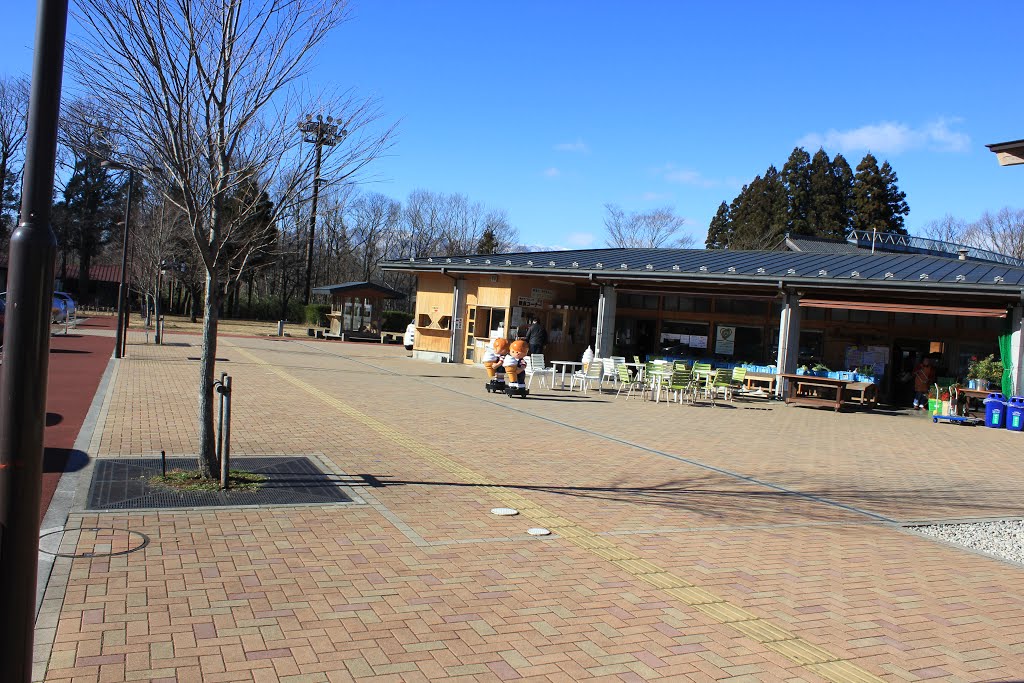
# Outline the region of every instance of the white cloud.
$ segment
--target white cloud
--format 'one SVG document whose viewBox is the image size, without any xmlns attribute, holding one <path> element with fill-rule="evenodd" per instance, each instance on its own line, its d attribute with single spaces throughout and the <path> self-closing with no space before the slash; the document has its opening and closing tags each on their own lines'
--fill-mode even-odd
<svg viewBox="0 0 1024 683">
<path fill-rule="evenodd" d="M 556 178 L 560 176 L 562 172 L 558 168 L 554 167 L 546 168 L 542 173 L 545 177 L 552 178 Z"/>
<path fill-rule="evenodd" d="M 644 192 L 641 196 L 641 200 L 646 201 L 658 202 L 668 200 L 673 196 L 668 193 L 661 193 L 650 191 Z"/>
<path fill-rule="evenodd" d="M 578 153 L 589 153 L 589 148 L 587 144 L 580 139 L 578 139 L 574 142 L 566 143 L 559 143 L 553 146 L 556 151 Z"/>
<path fill-rule="evenodd" d="M 574 232 L 569 234 L 565 238 L 565 242 L 574 248 L 584 248 L 593 244 L 595 238 L 592 233 L 584 232 Z"/>
<path fill-rule="evenodd" d="M 680 168 L 671 162 L 658 169 L 658 173 L 663 177 L 665 181 L 676 184 L 696 186 L 703 188 L 712 188 L 721 186 L 723 182 L 703 177 L 698 171 L 685 168 Z"/>
<path fill-rule="evenodd" d="M 961 123 L 962 119 L 954 118 L 948 119 L 940 118 L 916 128 L 904 123 L 885 121 L 845 131 L 831 129 L 824 133 L 811 133 L 798 140 L 798 145 L 810 150 L 821 147 L 842 152 L 870 151 L 882 154 L 898 154 L 905 151 L 920 149 L 942 152 L 962 152 L 969 148 L 970 138 L 967 134 L 952 130 L 951 126 Z"/>
</svg>

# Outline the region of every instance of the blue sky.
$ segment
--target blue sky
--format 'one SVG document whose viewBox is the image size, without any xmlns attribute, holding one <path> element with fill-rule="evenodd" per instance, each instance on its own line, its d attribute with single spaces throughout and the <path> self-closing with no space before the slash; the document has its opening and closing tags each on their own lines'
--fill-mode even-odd
<svg viewBox="0 0 1024 683">
<path fill-rule="evenodd" d="M 1012 36 L 1000 28 L 1022 23 L 1024 4 L 1002 2 L 720 3 L 676 2 L 422 2 L 390 0 L 354 0 L 351 20 L 340 28 L 321 52 L 311 81 L 378 97 L 387 118 L 401 122 L 391 155 L 375 164 L 365 188 L 403 200 L 412 189 L 463 194 L 490 207 L 505 209 L 526 244 L 575 248 L 604 246 L 603 205 L 610 201 L 632 212 L 670 204 L 688 220 L 687 229 L 701 246 L 717 206 L 770 164 L 782 166 L 795 145 L 843 153 L 854 168 L 867 150 L 892 164 L 911 209 L 906 226 L 913 232 L 948 213 L 972 221 L 984 210 L 1023 206 L 1024 167 L 1001 168 L 984 144 L 1024 138 L 1019 51 Z M 0 29 L 0 72 L 29 72 L 35 3 L 11 1 Z"/>
</svg>

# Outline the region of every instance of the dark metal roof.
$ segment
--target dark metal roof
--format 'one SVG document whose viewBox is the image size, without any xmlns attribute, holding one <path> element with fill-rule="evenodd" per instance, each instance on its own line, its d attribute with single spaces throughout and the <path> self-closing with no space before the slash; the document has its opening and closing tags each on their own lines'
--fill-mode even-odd
<svg viewBox="0 0 1024 683">
<path fill-rule="evenodd" d="M 978 294 L 1009 294 L 1020 296 L 1024 283 L 1024 268 L 995 263 L 909 253 L 871 253 L 860 250 L 850 253 L 660 249 L 592 249 L 586 250 L 496 254 L 453 257 L 434 257 L 385 262 L 381 267 L 385 270 L 531 274 L 587 278 L 607 282 L 626 280 L 651 280 L 717 284 L 734 283 L 774 285 L 781 280 L 785 284 L 848 289 L 890 287 L 908 291 L 950 290 Z"/>
<path fill-rule="evenodd" d="M 860 247 L 845 240 L 831 239 L 802 235 L 798 236 L 787 236 L 783 245 L 792 251 L 803 252 L 828 253 L 856 253 L 860 251 Z"/>
<path fill-rule="evenodd" d="M 367 281 L 360 282 L 349 282 L 338 284 L 312 288 L 312 293 L 323 294 L 353 294 L 361 293 L 367 296 L 372 295 L 377 295 L 389 299 L 400 299 L 405 298 L 405 294 L 392 289 L 384 285 Z"/>
</svg>

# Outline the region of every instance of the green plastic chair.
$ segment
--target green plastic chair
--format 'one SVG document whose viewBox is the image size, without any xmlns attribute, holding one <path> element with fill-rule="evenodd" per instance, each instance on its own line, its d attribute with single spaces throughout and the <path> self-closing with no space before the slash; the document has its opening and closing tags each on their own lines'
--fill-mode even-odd
<svg viewBox="0 0 1024 683">
<path fill-rule="evenodd" d="M 695 403 L 696 391 L 691 371 L 686 366 L 684 362 L 676 365 L 673 369 L 667 388 L 668 391 L 674 392 L 678 402 L 682 403 L 684 398 L 692 404 Z"/>
<path fill-rule="evenodd" d="M 626 397 L 627 401 L 634 391 L 639 390 L 642 401 L 647 391 L 647 385 L 645 381 L 638 379 L 632 377 L 627 366 L 623 365 L 617 365 L 616 370 L 618 374 L 619 385 L 616 394 L 617 398 L 625 388 L 627 390 Z"/>
</svg>

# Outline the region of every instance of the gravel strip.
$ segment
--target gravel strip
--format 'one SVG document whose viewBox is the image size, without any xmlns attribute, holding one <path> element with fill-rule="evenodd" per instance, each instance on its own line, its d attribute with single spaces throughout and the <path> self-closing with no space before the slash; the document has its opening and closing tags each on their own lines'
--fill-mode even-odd
<svg viewBox="0 0 1024 683">
<path fill-rule="evenodd" d="M 1008 561 L 1024 565 L 1024 519 L 1015 519 L 968 523 L 941 524 L 911 527 L 914 531 L 943 540 L 947 542 L 992 555 Z"/>
</svg>

